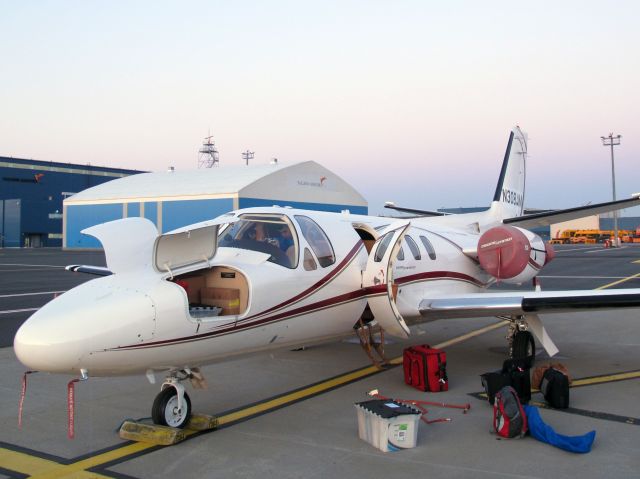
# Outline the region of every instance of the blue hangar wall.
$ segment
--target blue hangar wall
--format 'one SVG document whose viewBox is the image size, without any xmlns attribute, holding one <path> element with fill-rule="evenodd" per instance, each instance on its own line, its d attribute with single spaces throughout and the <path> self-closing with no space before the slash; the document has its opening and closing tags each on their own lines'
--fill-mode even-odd
<svg viewBox="0 0 640 479">
<path fill-rule="evenodd" d="M 198 222 L 214 218 L 235 209 L 278 204 L 308 209 L 337 212 L 347 209 L 356 214 L 367 214 L 367 208 L 358 206 L 297 202 L 236 197 L 235 195 L 224 198 L 189 200 L 169 200 L 88 204 L 69 204 L 65 206 L 66 223 L 65 241 L 63 246 L 67 248 L 80 249 L 86 248 L 91 249 L 101 248 L 99 241 L 93 237 L 81 234 L 82 230 L 94 225 L 118 219 L 129 217 L 143 217 L 152 221 L 158 229 L 162 233 Z"/>
<path fill-rule="evenodd" d="M 63 210 L 63 199 L 69 195 L 111 180 L 141 172 L 134 170 L 128 170 L 82 165 L 13 158 L 0 156 L 0 247 L 21 247 L 62 246 Z"/>
<path fill-rule="evenodd" d="M 234 209 L 234 197 L 224 198 L 189 200 L 172 200 L 110 203 L 78 205 L 70 204 L 65 206 L 66 223 L 65 241 L 63 247 L 68 248 L 102 248 L 100 242 L 93 237 L 80 233 L 83 229 L 97 224 L 128 217 L 145 217 L 154 223 L 160 232 L 165 232 L 198 222 L 214 218 Z"/>
</svg>

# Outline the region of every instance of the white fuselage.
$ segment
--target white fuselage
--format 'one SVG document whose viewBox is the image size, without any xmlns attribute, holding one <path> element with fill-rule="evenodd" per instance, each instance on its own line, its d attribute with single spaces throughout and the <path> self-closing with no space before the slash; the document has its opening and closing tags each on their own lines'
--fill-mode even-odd
<svg viewBox="0 0 640 479">
<path fill-rule="evenodd" d="M 246 308 L 238 314 L 197 317 L 190 313 L 188 293 L 172 279 L 178 274 L 189 277 L 189 268 L 168 272 L 155 269 L 133 270 L 92 280 L 69 291 L 47 304 L 26 321 L 17 334 L 14 345 L 19 359 L 30 368 L 52 372 L 76 374 L 83 368 L 93 376 L 123 375 L 155 370 L 190 368 L 248 352 L 321 341 L 350 334 L 372 295 L 387 294 L 379 287 L 363 284 L 363 272 L 367 267 L 370 243 L 362 240 L 362 231 L 367 231 L 377 238 L 377 231 L 397 220 L 387 218 L 275 208 L 242 209 L 235 214 L 274 214 L 282 216 L 296 228 L 295 267 L 289 268 L 267 261 L 268 255 L 235 247 L 219 247 L 212 260 L 190 268 L 207 271 L 219 267 L 245 278 L 247 289 Z M 484 290 L 492 280 L 463 250 L 477 246 L 480 228 L 472 226 L 473 216 L 461 221 L 460 215 L 455 223 L 447 217 L 412 219 L 402 244 L 402 255 L 393 262 L 393 280 L 398 288 L 395 297 L 397 310 L 409 324 L 421 320 L 417 307 L 422 299 L 453 293 L 472 293 Z M 329 236 L 336 260 L 322 268 L 294 215 L 310 216 Z M 316 262 L 315 269 L 307 268 L 306 255 Z M 408 245 L 410 239 L 417 248 Z"/>
</svg>

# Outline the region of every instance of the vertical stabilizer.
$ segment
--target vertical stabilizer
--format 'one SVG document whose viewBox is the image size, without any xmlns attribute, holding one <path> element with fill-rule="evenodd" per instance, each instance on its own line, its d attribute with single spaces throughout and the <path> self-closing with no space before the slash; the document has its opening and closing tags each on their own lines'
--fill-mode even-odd
<svg viewBox="0 0 640 479">
<path fill-rule="evenodd" d="M 527 135 L 517 125 L 511 132 L 497 186 L 495 192 L 491 209 L 496 214 L 502 218 L 510 218 L 523 215 L 524 208 L 526 168 L 527 146 Z"/>
</svg>

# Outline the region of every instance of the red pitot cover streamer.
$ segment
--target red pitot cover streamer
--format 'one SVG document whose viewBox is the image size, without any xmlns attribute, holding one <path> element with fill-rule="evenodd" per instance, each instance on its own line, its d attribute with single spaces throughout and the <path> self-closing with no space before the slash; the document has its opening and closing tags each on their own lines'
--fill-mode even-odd
<svg viewBox="0 0 640 479">
<path fill-rule="evenodd" d="M 74 383 L 79 382 L 79 379 L 74 379 L 68 382 L 67 388 L 67 392 L 68 422 L 68 439 L 74 439 L 75 435 L 74 428 L 74 416 L 75 408 L 74 387 Z"/>
<path fill-rule="evenodd" d="M 27 371 L 23 374 L 21 391 L 19 403 L 18 418 L 18 428 L 22 430 L 22 420 L 24 403 L 26 395 L 27 387 L 27 375 L 37 372 L 35 371 Z"/>
</svg>

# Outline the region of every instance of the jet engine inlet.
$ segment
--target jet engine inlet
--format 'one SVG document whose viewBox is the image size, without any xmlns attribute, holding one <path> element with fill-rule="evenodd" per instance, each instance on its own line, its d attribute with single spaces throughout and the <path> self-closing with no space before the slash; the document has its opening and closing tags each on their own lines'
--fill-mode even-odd
<svg viewBox="0 0 640 479">
<path fill-rule="evenodd" d="M 498 279 L 510 283 L 521 283 L 534 277 L 547 260 L 546 247 L 540 237 L 525 230 L 511 226 L 498 226 L 488 230 L 480 237 L 477 250 L 478 259 L 482 268 L 488 273 Z"/>
</svg>

